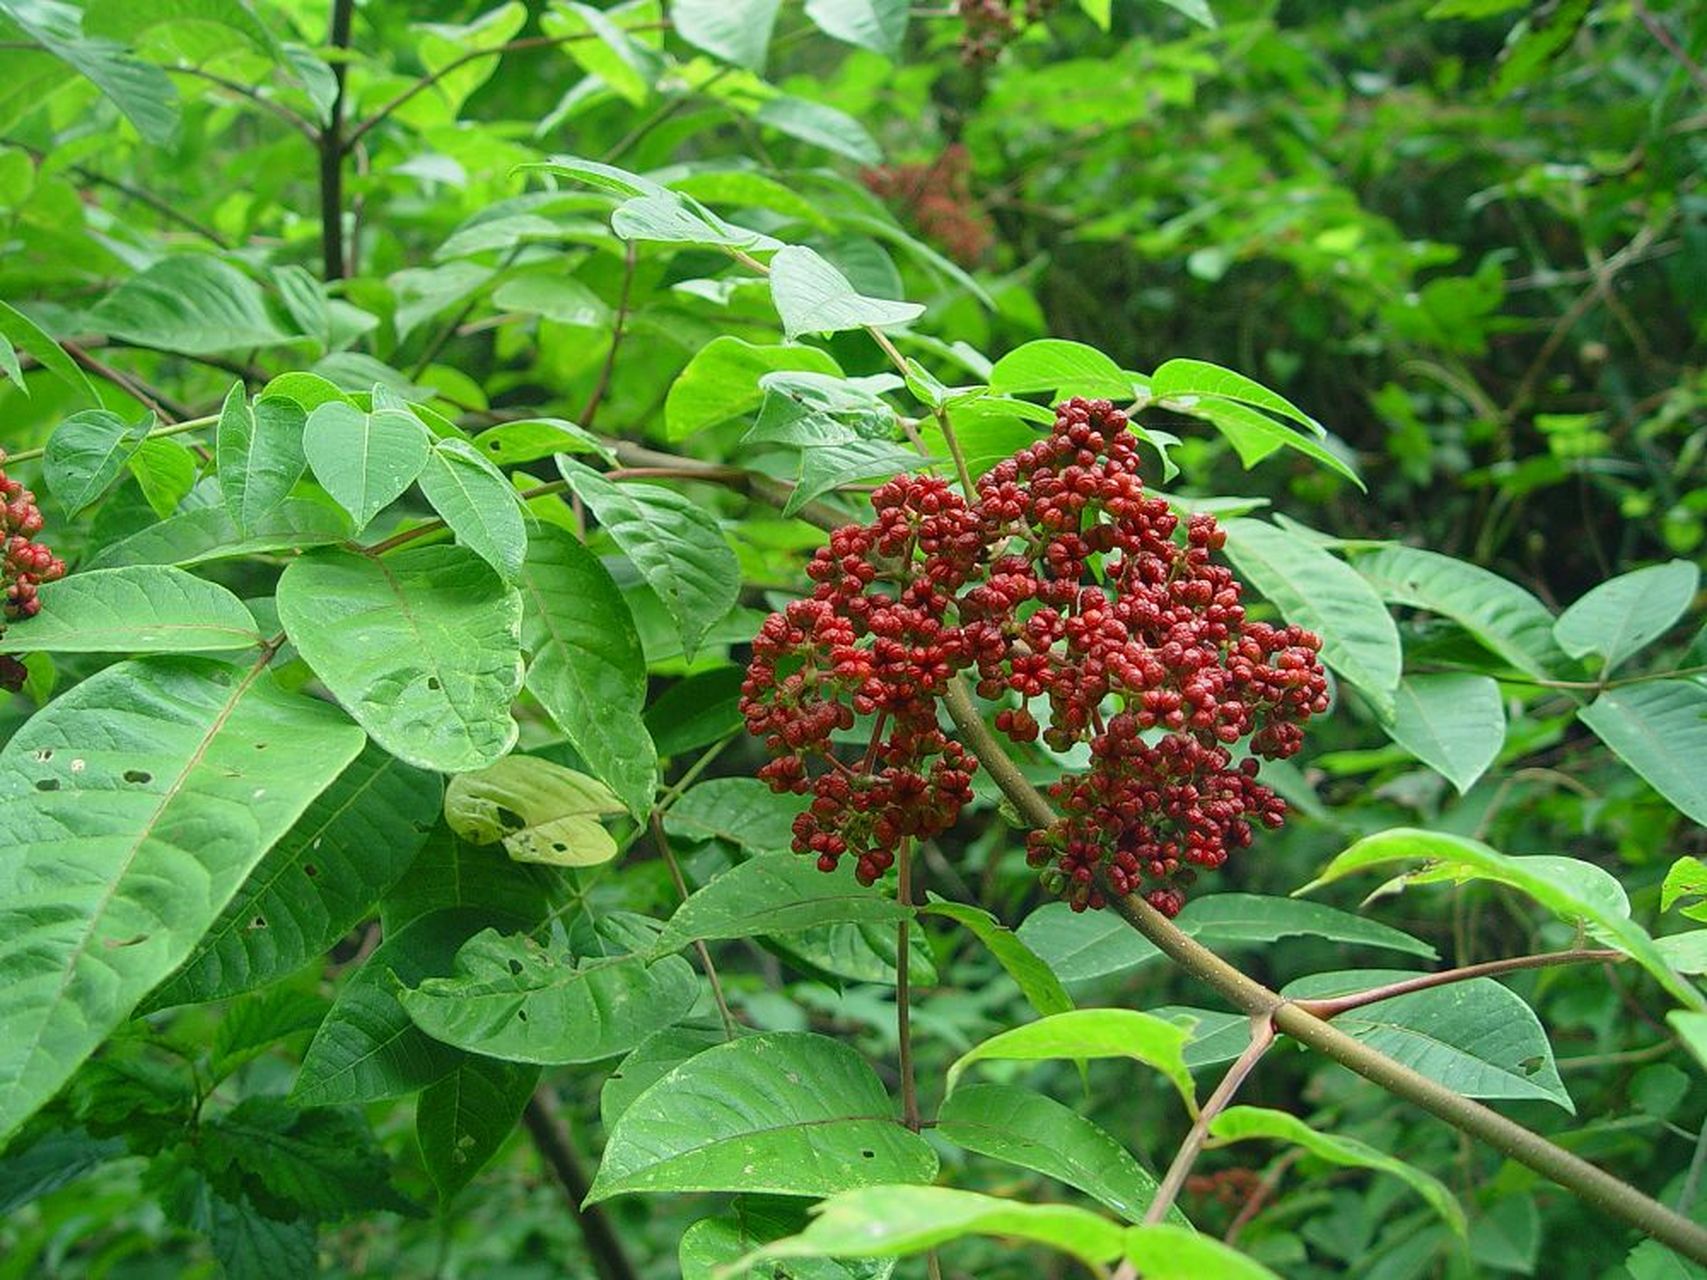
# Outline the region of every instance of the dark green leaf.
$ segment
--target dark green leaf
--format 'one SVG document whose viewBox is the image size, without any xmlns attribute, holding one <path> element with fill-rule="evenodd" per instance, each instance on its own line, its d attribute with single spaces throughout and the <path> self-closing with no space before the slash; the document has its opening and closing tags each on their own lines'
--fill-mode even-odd
<svg viewBox="0 0 1707 1280">
<path fill-rule="evenodd" d="M 117 478 L 156 424 L 152 413 L 132 424 L 108 410 L 84 410 L 61 423 L 49 438 L 43 457 L 44 476 L 50 493 L 73 515 L 99 499 Z"/>
</svg>

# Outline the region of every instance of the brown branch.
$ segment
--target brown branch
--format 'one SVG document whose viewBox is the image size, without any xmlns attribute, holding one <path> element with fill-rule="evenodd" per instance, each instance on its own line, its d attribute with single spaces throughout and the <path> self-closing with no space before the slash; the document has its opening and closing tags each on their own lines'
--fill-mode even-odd
<svg viewBox="0 0 1707 1280">
<path fill-rule="evenodd" d="M 76 343 L 62 340 L 60 345 L 73 360 L 86 370 L 113 384 L 142 403 L 169 425 L 191 416 L 189 410 L 133 376 L 118 370 L 97 359 Z"/>
<path fill-rule="evenodd" d="M 568 1206 L 579 1227 L 595 1270 L 602 1280 L 639 1280 L 638 1274 L 629 1260 L 602 1206 L 584 1204 L 590 1189 L 590 1182 L 582 1168 L 568 1128 L 561 1116 L 554 1094 L 549 1087 L 541 1085 L 524 1108 L 523 1122 L 537 1150 L 563 1189 Z"/>
<path fill-rule="evenodd" d="M 1326 1021 L 1339 1014 L 1401 995 L 1483 977 L 1524 970 L 1587 962 L 1621 962 L 1627 958 L 1623 953 L 1608 949 L 1579 949 L 1501 959 L 1420 975 L 1332 998 L 1297 1000 L 1293 1004 Z"/>
<path fill-rule="evenodd" d="M 263 96 L 253 87 L 196 67 L 172 66 L 164 69 L 170 73 L 191 76 L 211 83 L 251 102 L 274 115 L 312 142 L 318 142 L 319 133 L 311 122 L 284 104 Z"/>
<path fill-rule="evenodd" d="M 339 57 L 332 66 L 336 87 L 327 122 L 316 139 L 319 154 L 320 204 L 324 277 L 328 282 L 345 278 L 348 273 L 343 236 L 343 162 L 346 146 L 344 135 L 344 111 L 346 96 L 347 64 Z M 344 51 L 350 47 L 354 0 L 334 0 L 329 43 L 334 50 Z"/>
</svg>

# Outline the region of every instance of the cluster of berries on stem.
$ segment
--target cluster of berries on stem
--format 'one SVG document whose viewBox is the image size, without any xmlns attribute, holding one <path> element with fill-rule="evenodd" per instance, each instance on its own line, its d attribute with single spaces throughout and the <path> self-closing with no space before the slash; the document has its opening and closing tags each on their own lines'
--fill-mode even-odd
<svg viewBox="0 0 1707 1280">
<path fill-rule="evenodd" d="M 1028 25 L 1042 20 L 1058 0 L 1026 0 L 1017 9 L 1012 0 L 957 0 L 957 12 L 965 24 L 960 44 L 961 61 L 970 68 L 994 62 L 1005 47 Z"/>
<path fill-rule="evenodd" d="M 44 524 L 33 493 L 0 469 L 0 617 L 7 621 L 32 617 L 41 609 L 37 593 L 39 585 L 63 577 L 66 566 L 46 546 L 33 540 Z M 16 659 L 0 657 L 0 687 L 15 689 L 21 687 L 24 671 Z M 6 460 L 5 451 L 0 449 L 0 465 Z"/>
<path fill-rule="evenodd" d="M 1104 905 L 1103 881 L 1120 893 L 1139 893 L 1164 914 L 1177 914 L 1199 869 L 1216 869 L 1260 827 L 1281 824 L 1285 802 L 1256 780 L 1259 758 L 1280 759 L 1299 750 L 1303 722 L 1329 705 L 1317 637 L 1297 627 L 1247 621 L 1238 579 L 1213 557 L 1226 535 L 1207 514 L 1181 521 L 1165 501 L 1145 495 L 1129 420 L 1107 402 L 1075 399 L 1059 405 L 1051 434 L 985 473 L 970 503 L 933 477 L 898 477 L 874 493 L 874 522 L 838 529 L 809 565 L 815 592 L 765 621 L 743 687 L 743 715 L 775 757 L 760 774 L 775 789 L 814 796 L 795 826 L 795 847 L 831 871 L 848 854 L 866 883 L 886 870 L 902 837 L 930 837 L 952 825 L 968 798 L 975 761 L 941 730 L 937 708 L 948 681 L 965 671 L 983 697 L 1002 703 L 995 727 L 1019 744 L 1038 741 L 1057 752 L 1088 746 L 1089 764 L 1049 787 L 1061 819 L 1028 836 L 1028 859 L 1076 910 Z"/>
<path fill-rule="evenodd" d="M 941 246 L 956 262 L 969 268 L 981 262 L 996 237 L 989 216 L 977 202 L 972 191 L 970 153 L 963 143 L 952 143 L 930 163 L 882 165 L 861 171 L 863 184 L 875 194 L 900 206 L 926 238 Z"/>
</svg>

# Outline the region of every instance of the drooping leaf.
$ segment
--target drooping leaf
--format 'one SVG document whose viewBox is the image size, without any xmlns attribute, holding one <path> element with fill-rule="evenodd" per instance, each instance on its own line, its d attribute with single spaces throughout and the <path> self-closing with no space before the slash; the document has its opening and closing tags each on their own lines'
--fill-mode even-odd
<svg viewBox="0 0 1707 1280">
<path fill-rule="evenodd" d="M 1155 1180 L 1122 1145 L 1095 1123 L 1046 1096 L 1010 1085 L 980 1084 L 955 1090 L 939 1112 L 937 1133 L 960 1147 L 1039 1172 L 1088 1194 L 1130 1222 L 1140 1222 L 1158 1188 Z M 1175 1220 L 1185 1221 L 1176 1208 Z"/>
<path fill-rule="evenodd" d="M 278 690 L 262 665 L 245 670 L 201 658 L 154 656 L 108 667 L 40 710 L 0 751 L 0 1016 L 8 1032 L 0 1042 L 0 1140 L 11 1134 L 127 1015 L 150 989 L 180 965 L 259 859 L 362 748 L 361 733 L 325 704 Z"/>
<path fill-rule="evenodd" d="M 1603 676 L 1669 630 L 1687 610 L 1699 587 L 1700 569 L 1690 561 L 1677 560 L 1637 570 L 1602 582 L 1565 610 L 1554 623 L 1553 634 L 1561 649 L 1578 660 L 1593 652 L 1601 657 Z"/>
<path fill-rule="evenodd" d="M 1301 1146 L 1313 1156 L 1336 1165 L 1368 1168 L 1395 1176 L 1409 1184 L 1461 1238 L 1468 1233 L 1463 1211 L 1449 1189 L 1438 1179 L 1407 1163 L 1352 1137 L 1320 1132 L 1287 1112 L 1237 1104 L 1225 1110 L 1210 1123 L 1210 1134 L 1228 1143 L 1262 1137 Z"/>
<path fill-rule="evenodd" d="M 988 949 L 1018 986 L 1030 1005 L 1042 1016 L 1073 1009 L 1074 1003 L 1062 986 L 1054 971 L 1013 932 L 1004 926 L 990 913 L 968 905 L 940 900 L 933 894 L 923 913 L 952 920 L 966 928 Z"/>
<path fill-rule="evenodd" d="M 9 623 L 0 639 L 0 652 L 148 653 L 229 651 L 255 646 L 263 640 L 249 611 L 225 588 L 173 567 L 138 565 L 122 568 L 77 573 L 39 588 L 40 612 L 32 618 Z"/>
<path fill-rule="evenodd" d="M 894 922 L 911 917 L 911 911 L 872 888 L 859 885 L 845 870 L 836 874 L 821 872 L 812 859 L 791 852 L 759 856 L 725 871 L 689 897 L 675 912 L 655 945 L 659 954 L 677 951 L 695 941 L 793 932 L 836 921 Z"/>
<path fill-rule="evenodd" d="M 1707 823 L 1707 721 L 1707 687 L 1693 680 L 1659 680 L 1606 689 L 1578 717 L 1631 768 L 1677 808 L 1697 823 Z"/>
<path fill-rule="evenodd" d="M 155 1006 L 222 999 L 284 977 L 326 953 L 372 910 L 386 890 L 409 868 L 438 815 L 442 794 L 441 780 L 370 745 L 309 806 L 280 841 L 272 847 L 195 947 L 179 971 L 153 996 Z"/>
<path fill-rule="evenodd" d="M 712 625 L 724 617 L 738 600 L 741 569 L 713 515 L 684 495 L 656 484 L 616 484 L 572 459 L 560 456 L 557 463 L 566 480 L 658 595 L 679 628 L 685 652 L 691 657 Z"/>
<path fill-rule="evenodd" d="M 841 331 L 866 327 L 880 328 L 909 322 L 923 313 L 923 305 L 861 295 L 842 272 L 811 249 L 789 245 L 774 254 L 771 263 L 772 298 L 783 321 L 785 336 L 791 341 L 803 334 Z"/>
<path fill-rule="evenodd" d="M 1550 855 L 1518 857 L 1503 854 L 1479 841 L 1446 833 L 1397 827 L 1360 839 L 1332 860 L 1300 894 L 1360 871 L 1397 863 L 1422 864 L 1397 878 L 1405 885 L 1484 880 L 1505 884 L 1521 891 L 1569 923 L 1581 923 L 1592 937 L 1631 956 L 1680 1001 L 1691 1008 L 1707 1009 L 1707 997 L 1672 972 L 1647 932 L 1630 918 L 1630 904 L 1620 881 L 1602 869 L 1580 859 Z"/>
<path fill-rule="evenodd" d="M 809 1202 L 783 1197 L 740 1196 L 734 1199 L 726 1212 L 694 1222 L 681 1237 L 677 1253 L 682 1280 L 720 1280 L 756 1249 L 776 1240 L 796 1234 L 806 1226 Z M 787 1268 L 788 1280 L 889 1280 L 895 1266 L 893 1259 L 794 1259 Z"/>
<path fill-rule="evenodd" d="M 1150 396 L 1156 400 L 1186 400 L 1197 397 L 1211 397 L 1235 401 L 1273 412 L 1294 421 L 1319 438 L 1326 434 L 1321 425 L 1286 398 L 1240 373 L 1208 362 L 1191 359 L 1174 359 L 1166 362 L 1155 371 L 1150 380 Z"/>
<path fill-rule="evenodd" d="M 281 508 L 308 465 L 303 450 L 303 434 L 307 416 L 295 401 L 279 396 L 264 397 L 251 406 L 240 382 L 231 389 L 222 408 L 216 438 L 216 452 L 222 496 L 233 523 L 244 536 L 255 533 L 269 516 Z"/>
<path fill-rule="evenodd" d="M 55 340 L 33 320 L 4 301 L 0 299 L 0 332 L 11 344 L 24 350 L 34 357 L 43 368 L 67 384 L 88 407 L 100 408 L 103 401 L 86 374 Z"/>
<path fill-rule="evenodd" d="M 948 1069 L 947 1088 L 950 1094 L 967 1068 L 980 1061 L 1003 1059 L 1017 1060 L 1128 1058 L 1159 1071 L 1176 1088 L 1189 1111 L 1196 1111 L 1194 1084 L 1181 1056 L 1188 1034 L 1187 1028 L 1140 1011 L 1127 1009 L 1078 1009 L 1051 1015 L 994 1035 L 959 1057 Z"/>
<path fill-rule="evenodd" d="M 652 962 L 641 956 L 580 960 L 544 949 L 524 936 L 506 936 L 490 929 L 469 940 L 458 953 L 452 976 L 429 979 L 401 992 L 400 1001 L 415 1025 L 436 1039 L 489 1057 L 539 1064 L 589 1063 L 627 1052 L 648 1035 L 685 1017 L 699 996 L 699 980 L 685 960 L 671 955 Z"/>
<path fill-rule="evenodd" d="M 139 59 L 111 40 L 86 37 L 78 8 L 52 0 L 0 0 L 0 11 L 36 43 L 90 81 L 131 122 L 146 141 L 160 146 L 170 143 L 178 130 L 179 100 L 171 80 L 162 69 Z"/>
<path fill-rule="evenodd" d="M 491 1159 L 513 1130 L 541 1075 L 539 1067 L 471 1055 L 444 1077 L 423 1089 L 416 1106 L 416 1135 L 424 1163 L 443 1205 L 463 1189 Z"/>
<path fill-rule="evenodd" d="M 44 450 L 43 470 L 48 490 L 73 515 L 99 499 L 118 477 L 155 425 L 152 413 L 132 424 L 109 410 L 84 410 L 61 423 L 52 433 Z"/>
<path fill-rule="evenodd" d="M 622 240 L 663 242 L 762 251 L 777 248 L 780 242 L 763 233 L 727 222 L 692 198 L 674 190 L 662 190 L 633 197 L 618 207 L 613 214 L 611 223 L 613 232 Z"/>
<path fill-rule="evenodd" d="M 216 256 L 189 254 L 165 258 L 127 279 L 86 313 L 88 324 L 98 332 L 148 346 L 195 356 L 276 345 L 293 339 L 269 315 L 260 285 Z"/>
<path fill-rule="evenodd" d="M 347 514 L 327 502 L 288 498 L 246 535 L 236 527 L 224 505 L 198 508 L 181 513 L 106 546 L 87 563 L 90 570 L 141 564 L 193 565 L 212 561 L 329 544 L 347 539 L 353 531 Z"/>
<path fill-rule="evenodd" d="M 1025 343 L 1000 358 L 990 372 L 989 383 L 991 391 L 998 394 L 1016 395 L 1048 392 L 1055 397 L 1084 396 L 1093 398 L 1130 399 L 1134 381 L 1110 358 L 1097 349 L 1078 342 L 1046 338 Z"/>
<path fill-rule="evenodd" d="M 1400 546 L 1389 546 L 1353 559 L 1353 565 L 1388 603 L 1427 610 L 1455 621 L 1486 647 L 1526 674 L 1545 678 L 1569 667 L 1569 660 L 1553 639 L 1554 616 L 1533 595 L 1506 579 L 1471 564 L 1435 552 Z"/>
<path fill-rule="evenodd" d="M 509 710 L 521 684 L 521 596 L 466 547 L 411 547 L 380 559 L 339 550 L 316 551 L 291 562 L 278 582 L 277 601 L 280 619 L 292 643 L 346 709 L 382 747 L 418 767 L 454 773 L 483 768 L 507 753 L 519 732 Z"/>
<path fill-rule="evenodd" d="M 588 1202 L 630 1192 L 731 1191 L 821 1197 L 849 1188 L 896 1182 L 923 1184 L 934 1178 L 938 1162 L 927 1142 L 898 1123 L 892 1102 L 864 1057 L 849 1045 L 813 1033 L 774 1032 L 745 1037 L 704 1051 L 661 1077 L 625 1109 L 613 1127 Z"/>
<path fill-rule="evenodd" d="M 1361 477 L 1352 465 L 1316 437 L 1285 426 L 1263 412 L 1238 401 L 1206 397 L 1181 407 L 1179 411 L 1213 424 L 1231 444 L 1247 470 L 1280 450 L 1289 449 L 1301 453 L 1348 479 L 1360 489 L 1367 489 Z"/>
<path fill-rule="evenodd" d="M 897 55 L 905 36 L 909 14 L 908 0 L 806 0 L 805 13 L 821 30 L 833 37 L 892 58 Z"/>
<path fill-rule="evenodd" d="M 445 817 L 455 833 L 475 844 L 502 843 L 513 860 L 559 866 L 591 866 L 610 860 L 618 852 L 615 840 L 599 821 L 599 816 L 622 811 L 619 799 L 598 780 L 538 757 L 512 754 L 479 771 L 460 773 L 452 779 L 445 793 Z"/>
<path fill-rule="evenodd" d="M 1394 741 L 1449 780 L 1460 794 L 1466 793 L 1498 756 L 1505 739 L 1506 725 L 1504 709 L 1497 682 L 1490 677 L 1466 673 L 1414 674 L 1404 677 L 1396 694 L 1393 720 L 1383 726 Z"/>
<path fill-rule="evenodd" d="M 453 438 L 436 441 L 419 476 L 421 490 L 461 543 L 475 552 L 509 581 L 518 577 L 527 549 L 527 532 L 516 494 L 502 474 L 469 442 Z"/>
<path fill-rule="evenodd" d="M 1533 1011 L 1519 996 L 1489 977 L 1400 995 L 1337 1015 L 1334 1025 L 1430 1078 L 1468 1097 L 1546 1099 L 1573 1113 L 1575 1108 L 1557 1072 L 1547 1035 Z M 1406 971 L 1358 970 L 1310 975 L 1287 985 L 1283 993 L 1292 998 L 1309 999 L 1337 996 L 1417 976 Z"/>
<path fill-rule="evenodd" d="M 1403 663 L 1397 626 L 1378 595 L 1358 573 L 1327 551 L 1265 522 L 1242 518 L 1225 521 L 1227 555 L 1240 573 L 1279 609 L 1287 621 L 1317 633 L 1322 639 L 1321 659 L 1366 695 L 1384 719 L 1391 717 Z"/>
<path fill-rule="evenodd" d="M 642 715 L 647 691 L 646 661 L 632 616 L 621 592 L 600 561 L 566 530 L 542 525 L 530 538 L 520 584 L 524 606 L 521 641 L 530 658 L 525 682 L 592 771 L 619 796 L 632 814 L 640 818 L 650 810 L 657 784 L 657 754 Z"/>
<path fill-rule="evenodd" d="M 399 497 L 422 474 L 432 454 L 432 440 L 418 419 L 404 410 L 384 409 L 368 414 L 337 400 L 317 406 L 308 416 L 302 438 L 304 453 L 317 481 L 336 502 L 352 515 L 359 533 L 377 513 Z"/>
</svg>

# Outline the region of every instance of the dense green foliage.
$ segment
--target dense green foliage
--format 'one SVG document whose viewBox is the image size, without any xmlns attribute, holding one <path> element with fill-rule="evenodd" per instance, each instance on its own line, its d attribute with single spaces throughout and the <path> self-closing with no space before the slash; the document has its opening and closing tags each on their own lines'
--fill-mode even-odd
<svg viewBox="0 0 1707 1280">
<path fill-rule="evenodd" d="M 511 0 L 492 9 L 459 0 L 0 0 L 0 439 L 70 571 L 0 631 L 0 673 L 22 684 L 0 711 L 0 1276 L 705 1276 L 754 1253 L 754 1276 L 1057 1275 L 1665 1278 L 1707 1273 L 1599 1207 L 1349 1071 L 1246 1018 L 1234 988 L 1169 965 L 1166 926 L 1055 902 L 1025 858 L 1026 792 L 984 766 L 962 820 L 869 888 L 789 851 L 798 798 L 769 792 L 736 703 L 763 617 L 812 590 L 804 566 L 830 524 L 868 520 L 873 484 L 917 471 L 965 480 L 1039 439 L 1069 395 L 1132 405 L 1150 490 L 1221 521 L 1253 615 L 1318 632 L 1335 695 L 1298 756 L 1261 766 L 1292 814 L 1194 887 L 1177 929 L 1459 1100 L 1476 1098 L 1695 1221 L 1707 1223 L 1707 640 L 1698 605 L 1707 508 L 1707 11 L 1657 2 L 1131 0 L 913 7 L 900 0 Z M 1581 951 L 1358 1003 L 1356 993 L 1479 962 Z M 1086 751 L 1007 746 L 1032 785 L 1086 768 Z"/>
</svg>

